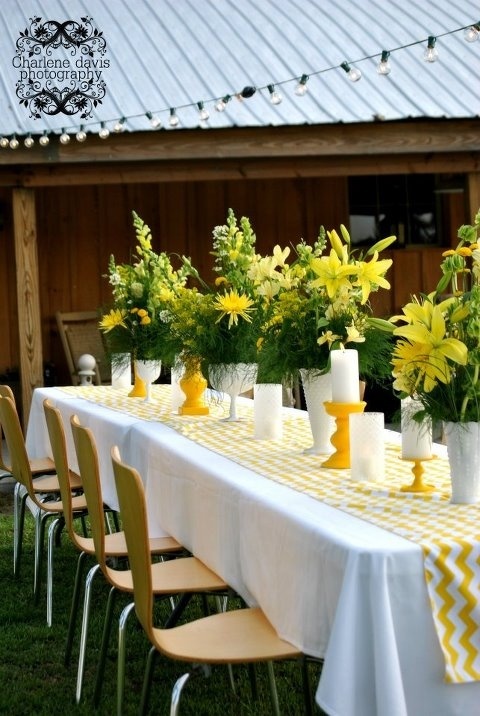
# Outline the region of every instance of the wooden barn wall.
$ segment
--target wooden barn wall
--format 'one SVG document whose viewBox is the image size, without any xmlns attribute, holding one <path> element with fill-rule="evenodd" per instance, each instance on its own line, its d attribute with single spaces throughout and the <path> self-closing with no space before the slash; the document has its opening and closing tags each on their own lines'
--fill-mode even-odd
<svg viewBox="0 0 480 716">
<path fill-rule="evenodd" d="M 55 311 L 93 310 L 109 302 L 111 293 L 106 274 L 110 253 L 120 262 L 129 260 L 136 244 L 131 213 L 134 209 L 152 228 L 154 249 L 189 255 L 204 277 L 210 278 L 211 265 L 211 234 L 213 226 L 224 223 L 229 206 L 238 217 L 249 216 L 256 234 L 258 252 L 268 252 L 277 243 L 283 246 L 297 243 L 302 237 L 309 243 L 315 240 L 321 223 L 327 228 L 337 227 L 348 218 L 347 180 L 343 177 L 320 178 L 181 182 L 150 184 L 127 184 L 50 187 L 35 189 L 37 223 L 43 353 L 43 361 L 55 365 L 57 382 L 68 382 L 68 374 L 55 322 Z M 14 265 L 14 249 L 10 189 L 0 189 L 0 332 L 0 373 L 18 367 L 18 343 L 17 306 Z M 375 294 L 373 303 L 376 314 L 385 316 L 398 311 L 413 292 L 433 290 L 438 280 L 441 248 L 420 249 L 410 248 L 393 252 L 394 264 L 388 276 L 393 289 Z M 444 221 L 454 227 L 464 222 L 463 197 L 453 202 Z"/>
<path fill-rule="evenodd" d="M 36 190 L 36 205 L 38 232 L 40 288 L 44 361 L 54 363 L 59 381 L 67 380 L 66 367 L 55 323 L 55 311 L 91 310 L 107 303 L 111 295 L 106 273 L 110 254 L 114 254 L 117 261 L 128 261 L 135 247 L 135 234 L 132 224 L 132 210 L 136 211 L 152 229 L 154 250 L 189 255 L 204 277 L 211 278 L 211 243 L 213 226 L 225 222 L 228 208 L 232 207 L 237 217 L 248 216 L 257 236 L 258 252 L 267 252 L 277 243 L 284 245 L 297 243 L 302 237 L 309 242 L 314 241 L 322 222 L 328 229 L 339 224 L 348 213 L 346 180 L 342 178 L 313 178 L 313 179 L 189 182 L 40 188 Z M 15 356 L 2 351 L 0 367 Z"/>
</svg>

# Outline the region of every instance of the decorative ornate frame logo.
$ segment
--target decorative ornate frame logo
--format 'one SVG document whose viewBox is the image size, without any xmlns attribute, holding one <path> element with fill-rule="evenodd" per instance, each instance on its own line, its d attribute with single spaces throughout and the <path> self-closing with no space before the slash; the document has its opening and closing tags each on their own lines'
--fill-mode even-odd
<svg viewBox="0 0 480 716">
<path fill-rule="evenodd" d="M 20 78 L 16 84 L 16 94 L 19 99 L 19 103 L 30 110 L 30 117 L 40 119 L 42 114 L 51 116 L 60 114 L 73 115 L 80 113 L 82 119 L 92 117 L 93 109 L 103 102 L 106 92 L 106 85 L 102 75 L 104 70 L 110 66 L 109 60 L 104 58 L 106 51 L 106 41 L 102 32 L 95 27 L 91 17 L 81 17 L 79 22 L 72 20 L 62 22 L 47 20 L 42 23 L 42 18 L 38 17 L 29 18 L 31 24 L 20 35 L 16 42 L 16 53 L 12 61 L 13 66 L 20 71 Z"/>
</svg>

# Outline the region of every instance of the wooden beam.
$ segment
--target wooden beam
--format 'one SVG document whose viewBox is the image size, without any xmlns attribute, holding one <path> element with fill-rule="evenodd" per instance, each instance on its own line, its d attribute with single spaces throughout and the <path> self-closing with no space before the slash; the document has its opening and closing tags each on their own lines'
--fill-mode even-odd
<svg viewBox="0 0 480 716">
<path fill-rule="evenodd" d="M 480 172 L 480 151 L 466 153 L 424 154 L 328 157 L 285 158 L 233 160 L 149 161 L 142 162 L 60 165 L 33 165 L 9 169 L 0 167 L 0 186 L 22 186 L 26 187 L 125 184 L 197 181 L 221 181 L 251 179 L 284 179 L 335 176 L 376 175 L 406 173 L 411 174 Z"/>
<path fill-rule="evenodd" d="M 19 342 L 22 412 L 24 425 L 27 425 L 33 390 L 43 384 L 43 366 L 39 290 L 39 280 L 35 207 L 35 194 L 33 189 L 13 189 L 13 212 L 17 291 L 19 334 Z"/>
<path fill-rule="evenodd" d="M 55 136 L 45 149 L 36 144 L 31 150 L 22 145 L 16 150 L 0 150 L 0 165 L 42 165 L 138 161 L 219 160 L 256 158 L 319 157 L 338 157 L 369 155 L 433 154 L 445 152 L 480 152 L 480 136 L 478 120 L 409 120 L 405 121 L 275 127 L 240 128 L 197 130 L 167 130 L 112 134 L 105 141 L 91 134 L 85 143 L 72 142 L 62 146 Z"/>
</svg>

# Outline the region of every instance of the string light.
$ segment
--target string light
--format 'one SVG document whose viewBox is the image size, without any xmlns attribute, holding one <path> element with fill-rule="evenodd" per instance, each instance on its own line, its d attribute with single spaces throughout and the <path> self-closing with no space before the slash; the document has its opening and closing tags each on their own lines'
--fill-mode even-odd
<svg viewBox="0 0 480 716">
<path fill-rule="evenodd" d="M 101 126 L 100 130 L 98 134 L 99 138 L 103 140 L 107 139 L 109 137 L 110 133 L 109 129 L 106 126 L 105 122 L 101 122 Z"/>
<path fill-rule="evenodd" d="M 126 117 L 123 117 L 117 121 L 114 125 L 112 130 L 116 133 L 120 133 L 124 131 L 124 126 L 126 121 Z"/>
<path fill-rule="evenodd" d="M 464 37 L 466 41 L 471 42 L 478 40 L 480 33 L 480 22 L 478 22 L 464 30 Z"/>
<path fill-rule="evenodd" d="M 431 63 L 438 60 L 438 52 L 435 46 L 436 44 L 436 37 L 430 35 L 428 38 L 427 48 L 424 53 L 424 60 Z"/>
<path fill-rule="evenodd" d="M 256 91 L 256 87 L 250 86 L 245 86 L 241 92 L 237 96 L 237 98 L 242 99 L 246 99 L 250 98 L 254 95 Z"/>
<path fill-rule="evenodd" d="M 153 115 L 150 111 L 147 111 L 146 114 L 147 118 L 149 119 L 150 125 L 153 129 L 157 129 L 161 127 L 161 120 L 157 117 Z"/>
<path fill-rule="evenodd" d="M 231 99 L 231 95 L 225 95 L 225 96 L 218 100 L 215 105 L 215 110 L 218 112 L 222 112 L 225 110 L 228 103 Z"/>
<path fill-rule="evenodd" d="M 28 149 L 29 149 L 33 147 L 35 142 L 33 138 L 29 132 L 27 136 L 24 140 L 24 146 Z"/>
<path fill-rule="evenodd" d="M 275 89 L 273 84 L 269 84 L 268 86 L 268 90 L 270 94 L 270 101 L 273 105 L 277 105 L 281 103 L 282 102 L 282 98 L 281 94 L 277 91 Z"/>
<path fill-rule="evenodd" d="M 198 102 L 197 105 L 199 112 L 199 117 L 200 121 L 206 121 L 208 120 L 210 116 L 208 110 L 204 107 L 204 103 L 202 102 Z"/>
<path fill-rule="evenodd" d="M 377 67 L 378 74 L 386 76 L 391 73 L 391 67 L 389 61 L 390 52 L 383 50 L 380 61 Z"/>
<path fill-rule="evenodd" d="M 303 74 L 295 88 L 295 94 L 299 96 L 304 96 L 308 90 L 308 88 L 307 83 L 309 78 L 307 74 Z"/>
<path fill-rule="evenodd" d="M 83 143 L 86 140 L 87 136 L 86 132 L 84 131 L 84 127 L 85 126 L 81 125 L 78 132 L 76 134 L 76 139 L 79 143 Z"/>
<path fill-rule="evenodd" d="M 204 107 L 205 102 L 212 102 L 216 111 L 223 112 L 233 96 L 240 101 L 253 97 L 257 90 L 269 89 L 272 104 L 279 104 L 282 100 L 281 94 L 275 90 L 274 84 L 269 84 L 262 87 L 247 85 L 240 91 L 232 94 L 226 94 L 219 99 L 208 99 L 204 101 L 182 105 L 180 109 L 197 106 L 200 115 L 202 108 L 206 113 L 200 117 L 201 121 L 206 121 L 208 112 Z M 438 52 L 435 46 L 438 38 L 447 36 L 463 31 L 465 40 L 469 42 L 473 42 L 480 38 L 480 21 L 473 24 L 447 31 L 438 35 L 428 37 L 427 47 L 424 54 L 424 59 L 429 62 L 435 62 L 438 58 Z M 426 39 L 421 39 L 399 46 L 368 56 L 357 58 L 354 63 L 380 58 L 377 67 L 377 73 L 384 75 L 389 74 L 391 70 L 388 60 L 392 52 L 423 44 Z M 302 74 L 295 87 L 295 94 L 302 97 L 307 91 L 307 83 L 312 76 L 321 74 L 337 69 L 338 65 L 323 68 L 308 74 Z M 128 117 L 123 117 L 115 122 L 112 130 L 117 133 L 124 131 L 124 125 L 127 120 L 147 115 L 150 120 L 153 128 L 161 126 L 160 120 L 151 113 L 145 111 Z M 352 82 L 358 81 L 361 77 L 361 70 L 345 61 L 339 66 L 345 71 Z M 0 148 L 18 148 L 19 142 L 13 134 L 11 139 L 0 137 Z M 169 126 L 173 128 L 179 125 L 180 121 L 175 108 L 170 108 Z M 48 146 L 50 141 L 48 130 L 44 130 L 38 141 L 42 147 Z M 70 140 L 70 135 L 63 127 L 59 142 L 66 145 Z M 106 139 L 111 133 L 102 121 L 99 137 Z M 83 137 L 83 125 L 75 135 L 78 141 L 84 141 L 77 136 Z M 275 84 L 282 85 L 295 79 L 291 78 Z M 165 108 L 157 110 L 157 113 L 169 111 Z M 28 147 L 30 143 L 25 137 L 24 144 Z M 76 130 L 69 128 L 72 133 Z"/>
<path fill-rule="evenodd" d="M 357 82 L 361 78 L 362 74 L 358 68 L 350 66 L 348 62 L 345 61 L 341 63 L 341 68 L 346 72 L 349 79 L 353 82 Z"/>
</svg>

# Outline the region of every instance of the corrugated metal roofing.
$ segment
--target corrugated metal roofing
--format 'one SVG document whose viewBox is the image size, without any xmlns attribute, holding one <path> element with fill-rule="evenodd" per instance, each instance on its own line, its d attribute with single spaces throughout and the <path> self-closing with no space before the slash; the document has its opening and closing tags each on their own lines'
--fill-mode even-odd
<svg viewBox="0 0 480 716">
<path fill-rule="evenodd" d="M 107 41 L 106 55 L 111 66 L 101 72 L 106 84 L 106 96 L 84 123 L 87 130 L 97 132 L 102 120 L 110 126 L 120 117 L 127 117 L 126 130 L 152 130 L 145 114 L 150 110 L 168 127 L 169 107 L 175 107 L 183 128 L 249 127 L 371 121 L 378 116 L 388 121 L 406 118 L 459 118 L 480 116 L 480 42 L 466 43 L 461 28 L 480 21 L 480 8 L 477 0 L 315 0 L 114 0 L 0 0 L 0 133 L 6 135 L 59 131 L 63 126 L 74 132 L 81 122 L 79 115 L 30 118 L 28 109 L 20 104 L 15 90 L 20 71 L 11 64 L 20 32 L 30 27 L 32 17 L 61 22 L 89 16 Z M 438 62 L 424 62 L 422 55 L 429 35 L 437 36 Z M 389 50 L 392 70 L 388 76 L 380 76 L 376 70 L 381 50 Z M 361 69 L 363 79 L 353 84 L 339 65 L 345 60 Z M 301 74 L 309 75 L 308 92 L 301 98 L 293 92 Z M 271 104 L 266 86 L 274 83 L 284 98 L 280 105 Z M 223 113 L 215 111 L 213 99 L 228 95 L 233 97 Z M 248 85 L 259 88 L 251 98 L 240 101 L 234 96 Z M 208 122 L 200 123 L 196 103 L 203 101 L 211 116 Z"/>
</svg>

